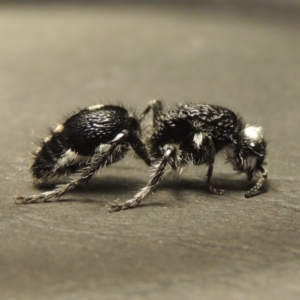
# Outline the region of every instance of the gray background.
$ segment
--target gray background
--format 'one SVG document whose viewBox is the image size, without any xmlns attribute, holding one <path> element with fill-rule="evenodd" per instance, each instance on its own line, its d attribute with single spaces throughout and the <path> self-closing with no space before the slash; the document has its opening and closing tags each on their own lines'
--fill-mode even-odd
<svg viewBox="0 0 300 300">
<path fill-rule="evenodd" d="M 253 299 L 300 299 L 300 255 L 299 154 L 300 36 L 299 1 L 289 1 L 290 5 L 277 4 L 253 5 L 246 1 L 228 1 L 220 6 L 216 0 L 212 6 L 206 2 L 188 5 L 88 5 L 1 5 L 0 10 L 0 89 L 1 93 L 0 126 L 1 141 L 0 250 L 0 299 Z M 47 127 L 63 120 L 63 116 L 78 108 L 99 103 L 121 103 L 139 113 L 152 98 L 162 98 L 167 106 L 188 101 L 221 104 L 241 113 L 247 121 L 263 125 L 269 142 L 268 158 L 270 175 L 265 193 L 251 199 L 244 199 L 243 194 L 251 186 L 244 177 L 234 173 L 228 165 L 224 165 L 222 155 L 217 161 L 214 181 L 217 186 L 225 188 L 227 192 L 221 197 L 208 194 L 204 187 L 205 168 L 190 167 L 180 176 L 168 173 L 155 194 L 150 196 L 140 208 L 112 214 L 106 211 L 105 206 L 109 201 L 129 199 L 147 181 L 148 171 L 141 161 L 135 160 L 130 155 L 121 162 L 101 172 L 86 186 L 81 186 L 58 202 L 32 205 L 15 205 L 12 200 L 14 195 L 27 195 L 39 192 L 32 184 L 28 172 L 30 156 L 38 138 L 47 135 Z"/>
</svg>

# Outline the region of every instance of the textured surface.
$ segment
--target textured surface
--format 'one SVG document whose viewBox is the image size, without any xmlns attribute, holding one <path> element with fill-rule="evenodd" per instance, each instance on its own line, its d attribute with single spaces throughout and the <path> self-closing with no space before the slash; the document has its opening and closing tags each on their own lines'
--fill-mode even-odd
<svg viewBox="0 0 300 300">
<path fill-rule="evenodd" d="M 72 7 L 54 6 L 32 7 L 2 6 L 0 10 L 0 88 L 1 92 L 0 129 L 1 192 L 0 199 L 0 283 L 1 299 L 218 299 L 300 299 L 300 235 L 299 162 L 300 56 L 299 17 L 296 12 L 232 9 L 228 10 L 198 6 L 188 9 L 180 6 L 171 8 L 141 7 L 76 6 Z M 124 200 L 129 199 L 147 180 L 147 169 L 142 162 L 129 157 L 116 165 L 103 171 L 86 186 L 82 186 L 64 197 L 64 201 L 49 204 L 15 205 L 11 200 L 15 194 L 27 195 L 37 192 L 30 182 L 28 171 L 30 153 L 38 136 L 47 135 L 47 124 L 55 126 L 62 121 L 62 116 L 77 108 L 102 103 L 121 103 L 140 112 L 152 98 L 163 98 L 167 106 L 177 102 L 200 101 L 227 106 L 243 115 L 246 120 L 263 125 L 269 141 L 269 171 L 268 192 L 249 200 L 242 196 L 249 186 L 244 177 L 234 174 L 220 157 L 213 180 L 216 185 L 226 189 L 227 193 L 220 197 L 207 194 L 204 187 L 205 168 L 191 167 L 179 177 L 170 174 L 165 177 L 155 195 L 148 198 L 140 208 L 112 214 L 106 213 L 105 204 L 118 198 Z"/>
</svg>

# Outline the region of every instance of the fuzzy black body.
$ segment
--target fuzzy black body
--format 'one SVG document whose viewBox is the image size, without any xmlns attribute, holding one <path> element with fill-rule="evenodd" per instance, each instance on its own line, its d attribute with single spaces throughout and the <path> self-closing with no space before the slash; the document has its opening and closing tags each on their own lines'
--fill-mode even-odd
<svg viewBox="0 0 300 300">
<path fill-rule="evenodd" d="M 111 106 L 104 106 L 94 110 L 85 109 L 74 115 L 68 119 L 66 121 L 63 125 L 64 129 L 61 133 L 61 137 L 64 141 L 66 147 L 76 152 L 80 155 L 88 156 L 93 155 L 101 144 L 105 144 L 114 139 L 116 135 L 124 130 L 131 130 L 133 119 L 129 118 L 129 113 L 122 107 L 109 105 Z M 134 125 L 138 127 L 138 124 Z"/>
<path fill-rule="evenodd" d="M 116 161 L 124 157 L 129 148 L 131 143 L 136 150 L 143 152 L 141 155 L 145 155 L 146 151 L 141 143 L 137 141 L 140 130 L 140 126 L 137 119 L 129 114 L 127 110 L 121 106 L 109 105 L 98 105 L 92 107 L 86 108 L 71 116 L 62 124 L 57 126 L 54 130 L 51 131 L 51 135 L 43 141 L 40 148 L 35 153 L 34 161 L 31 167 L 31 172 L 34 179 L 44 180 L 55 176 L 73 173 L 84 166 L 89 164 L 93 156 L 102 151 L 101 147 L 112 141 L 119 133 L 126 132 L 127 137 L 119 147 L 119 158 L 115 157 Z M 147 163 L 150 164 L 149 158 Z"/>
<path fill-rule="evenodd" d="M 46 139 L 42 142 L 41 146 L 35 153 L 34 161 L 31 167 L 31 172 L 34 180 L 43 181 L 55 176 L 72 174 L 74 177 L 66 184 L 57 186 L 54 190 L 37 195 L 26 197 L 16 197 L 17 203 L 27 203 L 47 201 L 51 198 L 59 198 L 82 182 L 86 182 L 99 170 L 122 159 L 130 148 L 149 166 L 153 166 L 153 172 L 146 186 L 139 191 L 133 198 L 121 204 L 111 204 L 107 206 L 110 211 L 115 211 L 135 207 L 150 193 L 155 190 L 162 178 L 168 165 L 174 170 L 184 168 L 190 161 L 195 165 L 201 165 L 205 164 L 208 168 L 207 175 L 207 185 L 210 192 L 219 195 L 223 194 L 224 190 L 214 188 L 211 183 L 215 158 L 216 154 L 223 149 L 226 150 L 228 162 L 232 164 L 235 170 L 246 173 L 248 180 L 252 180 L 253 174 L 261 173 L 261 177 L 257 182 L 244 196 L 250 197 L 257 193 L 267 176 L 267 171 L 264 166 L 267 146 L 260 126 L 247 125 L 239 115 L 228 109 L 221 106 L 204 104 L 190 104 L 178 105 L 164 113 L 161 100 L 152 100 L 138 119 L 123 107 L 112 105 L 97 105 L 86 108 L 71 116 L 62 124 L 57 126 Z M 140 124 L 151 109 L 153 113 L 153 122 L 151 134 L 144 145 L 141 139 L 141 129 Z"/>
<path fill-rule="evenodd" d="M 179 149 L 199 157 L 205 154 L 195 153 L 198 152 L 205 151 L 208 135 L 213 141 L 216 152 L 219 152 L 222 148 L 236 140 L 241 127 L 243 126 L 241 118 L 230 110 L 220 106 L 201 104 L 186 104 L 184 105 L 180 105 L 162 114 L 157 118 L 154 132 L 148 142 L 151 155 L 157 158 L 162 157 L 163 146 L 167 144 L 177 144 Z M 201 133 L 202 137 L 201 145 L 197 147 L 194 136 Z M 205 159 L 200 158 L 196 161 L 204 163 Z"/>
</svg>

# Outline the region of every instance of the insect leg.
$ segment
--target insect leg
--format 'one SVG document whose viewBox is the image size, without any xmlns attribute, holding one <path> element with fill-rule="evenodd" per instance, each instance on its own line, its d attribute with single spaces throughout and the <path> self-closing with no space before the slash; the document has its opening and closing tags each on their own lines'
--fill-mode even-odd
<svg viewBox="0 0 300 300">
<path fill-rule="evenodd" d="M 223 195 L 225 191 L 222 189 L 217 189 L 212 186 L 211 182 L 211 178 L 213 171 L 213 164 L 209 164 L 208 166 L 207 179 L 207 185 L 210 192 L 217 195 Z"/>
<path fill-rule="evenodd" d="M 148 105 L 140 116 L 139 119 L 140 123 L 150 111 L 152 108 L 153 112 L 153 127 L 156 128 L 157 122 L 160 115 L 162 114 L 163 110 L 162 101 L 160 100 L 155 99 L 155 100 L 150 101 Z"/>
<path fill-rule="evenodd" d="M 69 182 L 69 183 L 56 186 L 56 188 L 52 191 L 43 192 L 43 193 L 26 197 L 19 196 L 15 197 L 15 202 L 18 204 L 23 204 L 41 202 L 48 202 L 51 198 L 55 198 L 59 199 L 63 195 L 73 189 L 78 185 L 83 182 L 88 181 L 98 170 L 107 166 L 119 160 L 124 157 L 125 153 L 127 152 L 127 148 L 121 145 L 122 142 L 129 132 L 125 131 L 116 136 L 114 140 L 111 141 L 108 149 L 103 153 L 99 153 L 95 155 L 91 158 L 91 161 L 76 173 L 77 177 Z"/>
<path fill-rule="evenodd" d="M 161 180 L 165 172 L 166 167 L 167 165 L 173 158 L 175 151 L 174 147 L 169 146 L 166 150 L 162 158 L 158 164 L 155 168 L 155 170 L 151 177 L 146 186 L 139 191 L 133 198 L 123 203 L 119 204 L 108 204 L 107 207 L 108 211 L 112 212 L 133 208 L 139 205 L 142 200 L 151 192 L 155 190 L 156 187 Z"/>
<path fill-rule="evenodd" d="M 152 161 L 144 144 L 136 134 L 131 134 L 129 138 L 128 136 L 128 141 L 135 152 L 140 158 L 144 160 L 145 163 L 149 166 L 151 166 Z"/>
<path fill-rule="evenodd" d="M 245 193 L 245 197 L 248 198 L 252 197 L 255 193 L 256 194 L 263 184 L 263 182 L 267 179 L 268 171 L 268 170 L 263 167 L 260 167 L 260 171 L 262 172 L 262 176 L 261 177 L 255 185 L 255 186 L 251 188 L 248 192 Z"/>
<path fill-rule="evenodd" d="M 209 151 L 208 168 L 207 175 L 207 185 L 210 192 L 217 195 L 223 195 L 225 191 L 221 189 L 217 189 L 213 187 L 211 183 L 211 179 L 213 171 L 213 166 L 215 155 L 215 147 L 211 138 L 212 137 L 208 137 L 208 141 L 209 141 L 208 145 Z"/>
</svg>

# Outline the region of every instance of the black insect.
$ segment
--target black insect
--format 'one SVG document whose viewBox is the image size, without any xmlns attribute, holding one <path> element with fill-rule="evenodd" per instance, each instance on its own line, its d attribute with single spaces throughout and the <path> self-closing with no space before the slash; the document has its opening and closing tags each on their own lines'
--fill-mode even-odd
<svg viewBox="0 0 300 300">
<path fill-rule="evenodd" d="M 53 197 L 59 197 L 75 187 L 80 183 L 89 180 L 96 171 L 123 158 L 130 147 L 142 158 L 147 165 L 152 165 L 154 170 L 147 185 L 131 199 L 121 204 L 111 204 L 107 206 L 109 211 L 116 211 L 135 207 L 150 193 L 154 191 L 163 176 L 168 165 L 174 170 L 182 170 L 191 160 L 194 165 L 200 165 L 204 164 L 208 166 L 207 179 L 207 185 L 211 193 L 222 195 L 224 190 L 214 188 L 211 183 L 214 162 L 216 154 L 222 150 L 226 151 L 227 161 L 231 163 L 235 170 L 246 173 L 249 181 L 258 173 L 262 174 L 253 188 L 246 193 L 244 197 L 250 197 L 256 194 L 267 177 L 267 171 L 265 167 L 266 146 L 261 127 L 257 126 L 246 125 L 241 117 L 230 110 L 220 106 L 201 104 L 190 104 L 180 105 L 164 113 L 161 101 L 152 100 L 139 118 L 130 115 L 124 108 L 117 106 L 100 105 L 87 108 L 72 116 L 54 130 L 49 138 L 46 138 L 41 147 L 36 153 L 34 162 L 31 168 L 33 178 L 42 181 L 54 176 L 75 173 L 77 177 L 67 184 L 58 186 L 55 190 L 27 197 L 16 197 L 17 203 L 26 203 L 46 201 Z M 153 126 L 151 134 L 144 145 L 140 138 L 140 123 L 152 108 L 153 114 Z"/>
</svg>

